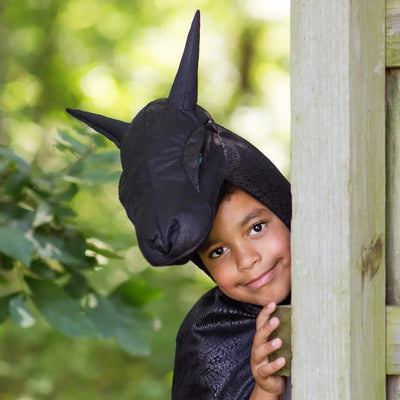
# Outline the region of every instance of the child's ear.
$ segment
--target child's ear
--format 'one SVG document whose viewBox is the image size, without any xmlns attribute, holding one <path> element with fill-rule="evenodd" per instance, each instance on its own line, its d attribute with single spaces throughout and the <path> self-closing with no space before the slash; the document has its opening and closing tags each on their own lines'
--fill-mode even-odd
<svg viewBox="0 0 400 400">
<path fill-rule="evenodd" d="M 122 140 L 123 136 L 127 129 L 129 125 L 129 123 L 106 117 L 101 115 L 88 112 L 80 110 L 72 109 L 67 108 L 66 111 L 73 116 L 78 119 L 85 123 L 97 131 L 105 136 L 110 140 L 115 143 L 118 148 L 120 148 L 120 144 Z"/>
</svg>

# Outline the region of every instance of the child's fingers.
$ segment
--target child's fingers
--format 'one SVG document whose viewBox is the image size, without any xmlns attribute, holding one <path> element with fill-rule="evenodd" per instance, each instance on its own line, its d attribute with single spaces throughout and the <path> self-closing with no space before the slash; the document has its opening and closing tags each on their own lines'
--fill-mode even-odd
<svg viewBox="0 0 400 400">
<path fill-rule="evenodd" d="M 273 303 L 270 303 L 264 307 L 263 308 L 259 314 L 256 321 L 256 328 L 257 330 L 266 323 L 269 319 L 271 315 L 276 309 L 276 303 L 272 302 Z"/>
<path fill-rule="evenodd" d="M 257 374 L 262 378 L 267 378 L 275 374 L 286 364 L 286 360 L 283 356 L 272 362 L 266 362 L 259 365 L 257 369 Z"/>
<path fill-rule="evenodd" d="M 280 338 L 276 338 L 272 340 L 259 346 L 253 346 L 252 349 L 252 361 L 256 364 L 262 364 L 266 362 L 268 362 L 268 356 L 272 353 L 282 347 L 282 341 Z"/>
<path fill-rule="evenodd" d="M 273 331 L 279 326 L 280 322 L 278 318 L 274 317 L 270 319 L 265 323 L 258 329 L 256 331 L 253 342 L 253 346 L 258 347 L 263 345 L 267 342 L 268 338 Z"/>
</svg>

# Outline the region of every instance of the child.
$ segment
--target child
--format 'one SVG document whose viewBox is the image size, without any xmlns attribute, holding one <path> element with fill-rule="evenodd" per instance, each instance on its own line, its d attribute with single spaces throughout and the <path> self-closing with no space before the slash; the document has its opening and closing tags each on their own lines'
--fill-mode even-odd
<svg viewBox="0 0 400 400">
<path fill-rule="evenodd" d="M 290 261 L 289 234 L 291 214 L 290 185 L 272 163 L 257 149 L 239 136 L 216 124 L 207 111 L 197 105 L 197 73 L 199 46 L 199 12 L 197 11 L 190 30 L 180 65 L 168 98 L 155 100 L 140 111 L 130 124 L 79 110 L 67 110 L 72 114 L 109 138 L 120 148 L 122 168 L 119 190 L 120 199 L 135 227 L 140 249 L 149 262 L 154 266 L 186 263 L 190 259 L 212 277 L 218 286 L 204 295 L 193 308 L 185 319 L 178 334 L 172 394 L 172 399 L 277 399 L 284 392 L 284 380 L 272 375 L 284 365 L 284 359 L 268 362 L 268 355 L 281 346 L 280 340 L 268 341 L 269 334 L 280 324 L 276 318 L 269 319 L 278 302 L 288 302 L 290 290 Z"/>
<path fill-rule="evenodd" d="M 196 393 L 195 399 L 278 399 L 284 390 L 284 378 L 272 375 L 285 365 L 285 360 L 280 358 L 268 364 L 268 355 L 282 345 L 280 338 L 268 343 L 268 336 L 280 324 L 276 318 L 269 319 L 276 307 L 276 303 L 287 302 L 290 291 L 290 233 L 286 225 L 264 205 L 240 189 L 226 193 L 221 202 L 208 238 L 199 249 L 197 263 L 209 273 L 218 286 L 204 295 L 188 314 L 180 329 L 177 340 L 173 390 L 173 398 L 180 399 L 190 398 Z M 284 399 L 290 399 L 290 389 L 288 385 Z M 254 322 L 256 318 L 256 332 L 254 336 Z M 260 311 L 260 306 L 268 305 Z"/>
</svg>

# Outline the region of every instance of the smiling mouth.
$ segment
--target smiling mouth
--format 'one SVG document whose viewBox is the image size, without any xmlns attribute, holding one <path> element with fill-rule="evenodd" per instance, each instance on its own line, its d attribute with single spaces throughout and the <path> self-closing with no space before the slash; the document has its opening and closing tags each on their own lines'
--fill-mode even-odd
<svg viewBox="0 0 400 400">
<path fill-rule="evenodd" d="M 271 269 L 264 273 L 260 275 L 256 278 L 245 285 L 247 287 L 251 289 L 258 289 L 269 283 L 272 279 L 275 273 L 276 269 L 278 263 L 276 263 Z"/>
</svg>

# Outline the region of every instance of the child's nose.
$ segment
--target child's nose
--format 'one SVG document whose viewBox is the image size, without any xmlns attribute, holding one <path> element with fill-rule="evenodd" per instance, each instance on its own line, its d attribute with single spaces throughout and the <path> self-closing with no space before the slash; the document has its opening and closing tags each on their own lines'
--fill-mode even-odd
<svg viewBox="0 0 400 400">
<path fill-rule="evenodd" d="M 256 248 L 250 244 L 243 244 L 239 245 L 236 252 L 237 252 L 237 267 L 239 271 L 240 271 L 253 268 L 254 265 L 259 261 L 260 257 L 260 255 Z"/>
</svg>

